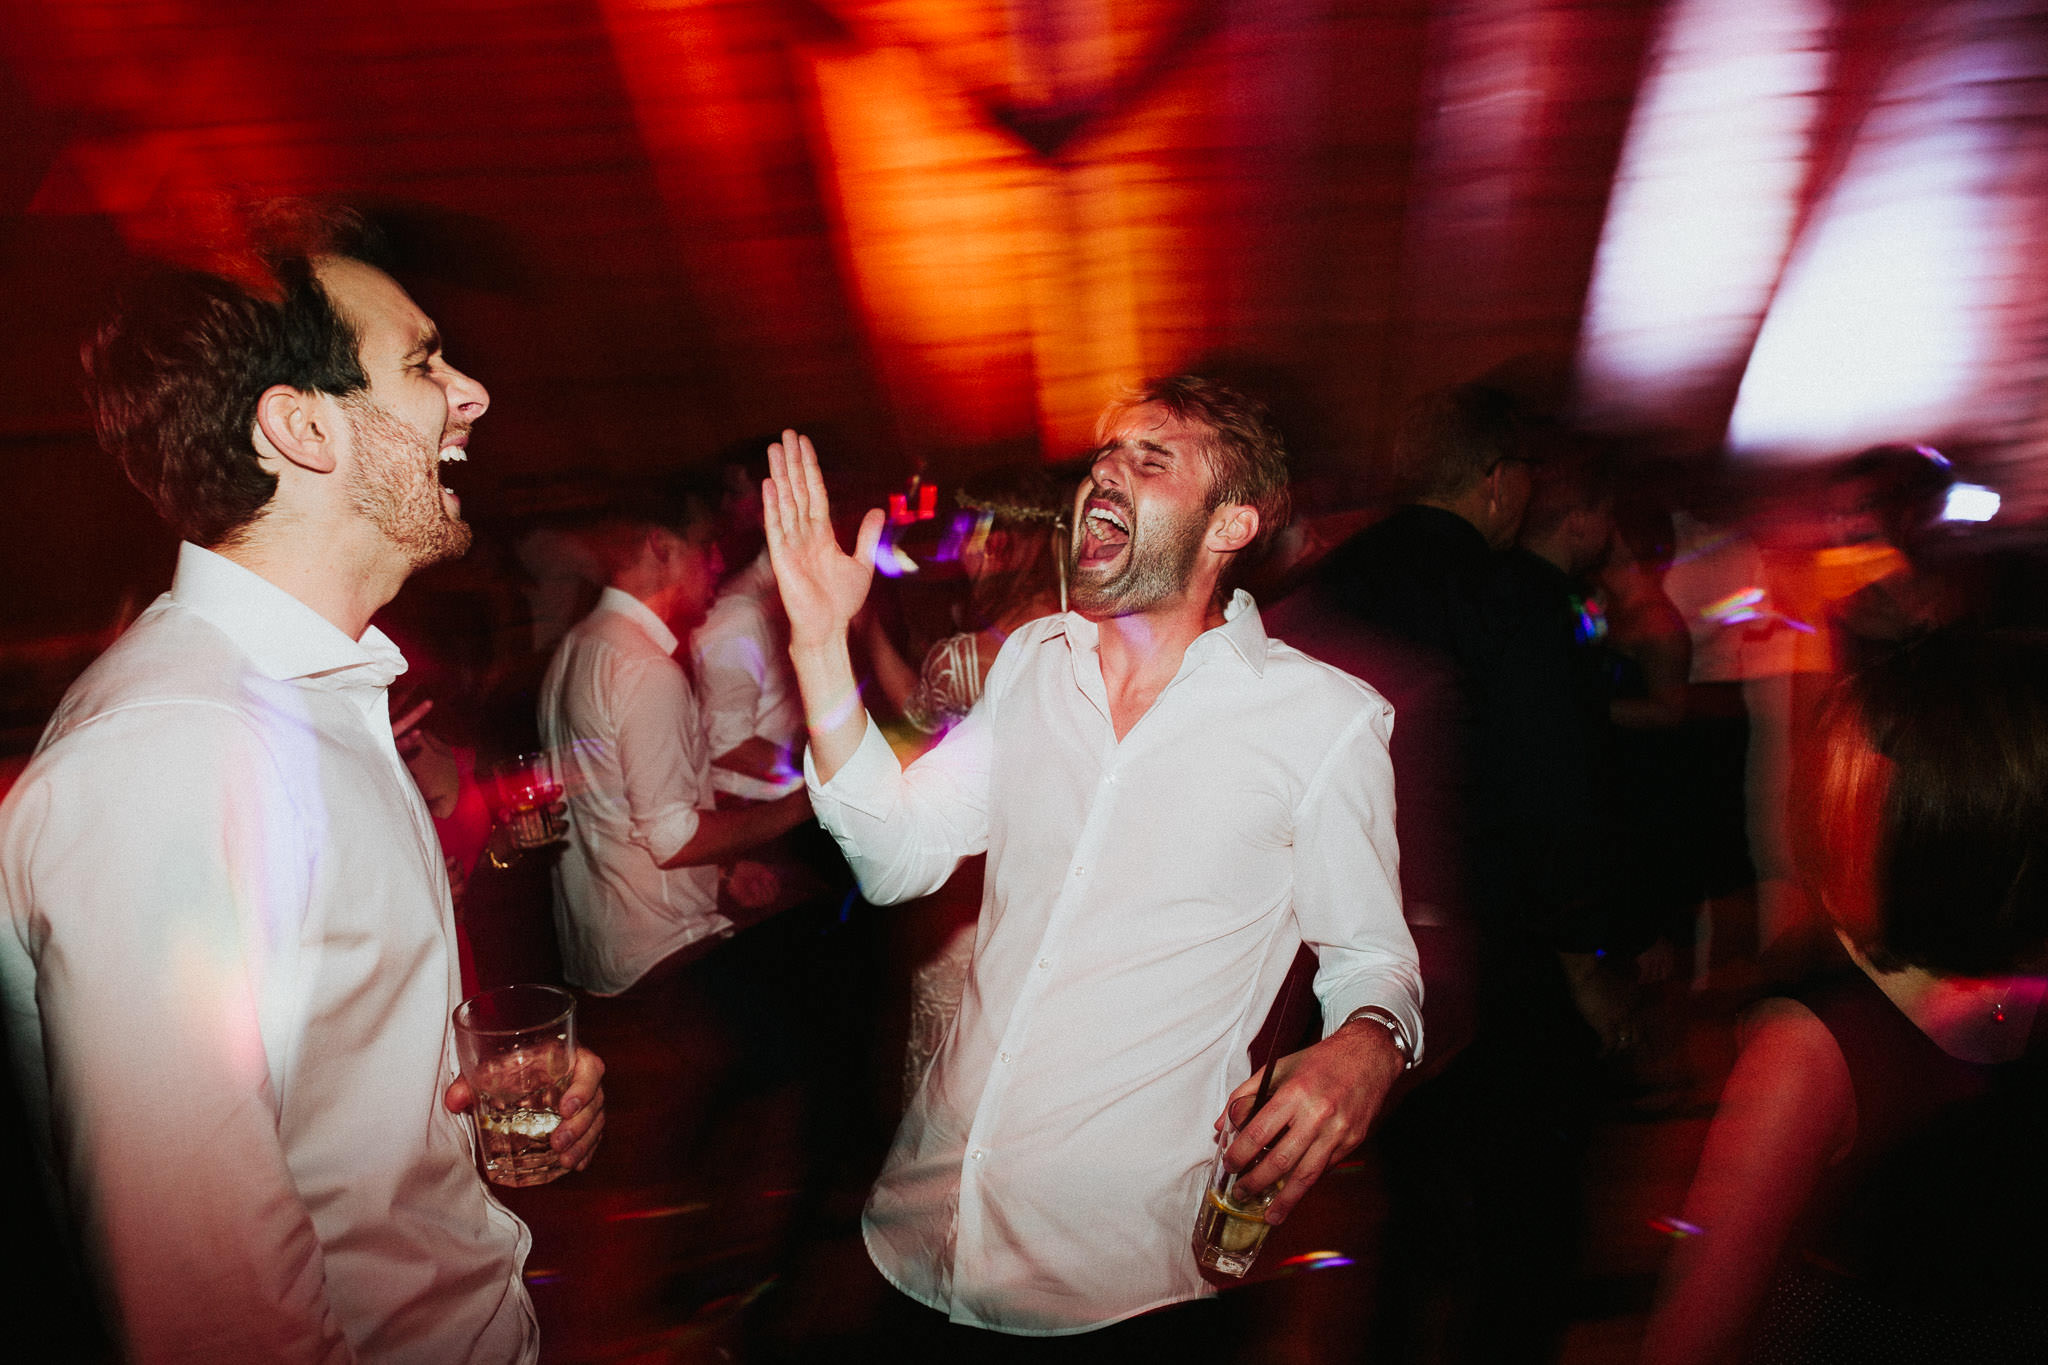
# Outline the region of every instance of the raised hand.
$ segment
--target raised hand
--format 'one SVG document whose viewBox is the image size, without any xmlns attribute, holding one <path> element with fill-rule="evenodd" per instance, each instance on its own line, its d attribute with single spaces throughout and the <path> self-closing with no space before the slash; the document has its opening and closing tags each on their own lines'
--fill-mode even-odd
<svg viewBox="0 0 2048 1365">
<path fill-rule="evenodd" d="M 790 624 L 792 652 L 846 638 L 847 626 L 865 601 L 873 576 L 875 555 L 884 521 L 883 511 L 871 510 L 863 520 L 852 556 L 840 549 L 830 518 L 829 504 L 812 442 L 792 430 L 785 430 L 781 441 L 768 447 L 771 477 L 763 484 L 763 515 L 771 563 Z"/>
</svg>

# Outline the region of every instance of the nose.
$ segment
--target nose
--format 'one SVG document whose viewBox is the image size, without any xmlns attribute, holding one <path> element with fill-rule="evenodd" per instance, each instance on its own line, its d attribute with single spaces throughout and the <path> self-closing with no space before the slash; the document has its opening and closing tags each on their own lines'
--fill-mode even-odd
<svg viewBox="0 0 2048 1365">
<path fill-rule="evenodd" d="M 1099 487 L 1114 486 L 1121 474 L 1120 451 L 1113 448 L 1104 451 L 1097 456 L 1090 469 L 1090 477 L 1093 483 Z"/>
<path fill-rule="evenodd" d="M 490 403 L 488 391 L 480 382 L 451 366 L 444 366 L 444 372 L 448 377 L 445 387 L 450 407 L 466 421 L 473 422 L 484 414 Z"/>
</svg>

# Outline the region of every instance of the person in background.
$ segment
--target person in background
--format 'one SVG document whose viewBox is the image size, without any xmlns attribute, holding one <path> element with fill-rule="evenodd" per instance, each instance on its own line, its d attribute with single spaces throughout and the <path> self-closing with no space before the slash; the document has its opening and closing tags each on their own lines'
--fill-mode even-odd
<svg viewBox="0 0 2048 1365">
<path fill-rule="evenodd" d="M 1683 1239 L 1674 1247 L 1642 1351 L 1645 1365 L 1844 1360 L 1923 1362 L 2048 1359 L 2048 1255 L 2035 1231 L 2048 1214 L 2048 1056 L 2041 1005 L 2048 978 L 2048 636 L 1951 627 L 1841 682 L 1820 713 L 1821 774 L 1804 841 L 1833 931 L 1833 958 L 1798 988 L 1754 1007 L 1683 1209 Z"/>
<path fill-rule="evenodd" d="M 689 645 L 712 752 L 712 783 L 717 792 L 751 802 L 788 796 L 802 785 L 795 754 L 802 737 L 802 713 L 788 659 L 788 629 L 761 531 L 759 479 L 766 466 L 749 478 L 746 466 L 726 466 L 737 476 L 727 479 L 721 509 L 721 552 L 743 565 L 724 580 L 706 618 L 690 635 Z"/>
<path fill-rule="evenodd" d="M 568 981 L 598 996 L 617 996 L 652 975 L 667 976 L 700 959 L 739 927 L 719 906 L 720 867 L 808 818 L 808 801 L 801 792 L 735 810 L 716 809 L 712 790 L 710 741 L 696 691 L 675 655 L 709 608 L 720 567 L 709 509 L 693 498 L 664 501 L 650 493 L 602 519 L 585 534 L 607 577 L 598 605 L 559 644 L 542 685 L 539 720 L 542 742 L 560 764 L 569 806 L 570 845 L 556 868 L 556 919 Z M 737 890 L 742 904 L 760 899 L 744 882 Z"/>
<path fill-rule="evenodd" d="M 388 274 L 368 263 L 359 223 L 283 208 L 260 219 L 259 257 L 228 276 L 164 269 L 138 287 L 85 351 L 100 440 L 183 540 L 173 585 L 71 688 L 0 813 L 0 983 L 38 1139 L 97 1274 L 115 1334 L 129 1358 L 153 1362 L 534 1362 L 539 1334 L 521 1274 L 531 1239 L 477 1174 L 467 1085 L 455 1080 L 451 1015 L 459 997 L 449 885 L 428 813 L 394 746 L 386 691 L 406 662 L 370 620 L 415 570 L 464 552 L 471 533 L 438 469 L 465 458 L 488 393 L 446 360 L 437 328 Z M 603 1129 L 602 1063 L 582 1050 L 552 1143 L 572 1170 L 587 1164 Z"/>
<path fill-rule="evenodd" d="M 907 666 L 874 611 L 864 611 L 856 623 L 877 683 L 889 702 L 924 736 L 940 737 L 970 711 L 1005 640 L 1021 626 L 1064 609 L 1066 496 L 1049 472 L 1039 465 L 993 471 L 967 481 L 956 500 L 975 520 L 961 550 L 961 566 L 970 586 L 971 628 L 936 641 L 915 673 Z M 936 948 L 922 955 L 912 973 L 903 1075 L 905 1103 L 913 1098 L 957 1013 L 971 962 L 983 866 L 979 858 L 969 860 L 933 898 L 945 920 Z"/>
<path fill-rule="evenodd" d="M 1546 455 L 1540 427 L 1506 391 L 1474 382 L 1423 395 L 1404 415 L 1392 452 L 1404 503 L 1327 555 L 1275 618 L 1281 637 L 1364 677 L 1397 707 L 1394 747 L 1403 886 L 1433 1001 L 1451 1006 L 1431 1029 L 1471 1038 L 1438 1074 L 1421 1080 L 1389 1117 L 1378 1145 L 1389 1162 L 1390 1244 L 1372 1349 L 1375 1359 L 1501 1362 L 1549 1359 L 1563 1334 L 1564 1281 L 1575 1254 L 1580 1206 L 1579 1168 L 1599 1082 L 1598 1038 L 1581 1013 L 1606 925 L 1596 789 L 1565 604 L 1508 561 Z"/>
</svg>

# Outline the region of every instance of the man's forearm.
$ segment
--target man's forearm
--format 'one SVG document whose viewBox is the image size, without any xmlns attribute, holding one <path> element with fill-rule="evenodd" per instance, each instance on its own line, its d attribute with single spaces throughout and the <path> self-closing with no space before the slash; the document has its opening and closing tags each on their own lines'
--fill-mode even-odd
<svg viewBox="0 0 2048 1365">
<path fill-rule="evenodd" d="M 700 811 L 697 831 L 683 848 L 660 864 L 665 869 L 726 863 L 798 825 L 811 814 L 807 792 L 799 790 L 777 800 L 733 809 Z"/>
<path fill-rule="evenodd" d="M 713 759 L 714 766 L 765 782 L 781 782 L 792 777 L 788 755 L 773 742 L 755 734 Z"/>
<path fill-rule="evenodd" d="M 820 783 L 827 783 L 852 758 L 866 732 L 867 718 L 851 663 L 846 636 L 843 629 L 822 642 L 792 644 L 791 657 L 804 706 L 810 741 L 811 760 Z"/>
</svg>

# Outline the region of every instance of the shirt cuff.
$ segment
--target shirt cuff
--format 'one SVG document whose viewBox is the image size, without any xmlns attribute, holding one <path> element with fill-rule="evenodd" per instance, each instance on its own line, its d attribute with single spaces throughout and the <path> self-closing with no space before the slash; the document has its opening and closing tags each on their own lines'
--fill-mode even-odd
<svg viewBox="0 0 2048 1365">
<path fill-rule="evenodd" d="M 1362 1009 L 1371 1008 L 1383 1011 L 1399 1025 L 1397 1041 L 1405 1045 L 1406 1067 L 1412 1069 L 1424 1055 L 1423 1019 L 1418 991 L 1405 990 L 1398 982 L 1381 980 L 1368 983 L 1361 983 L 1324 1003 L 1326 1025 L 1324 1036 L 1332 1035 Z"/>
<path fill-rule="evenodd" d="M 631 840 L 651 855 L 658 864 L 664 864 L 682 850 L 695 836 L 701 824 L 701 812 L 691 805 L 678 805 L 665 808 L 645 818 L 634 818 L 631 823 Z"/>
</svg>

